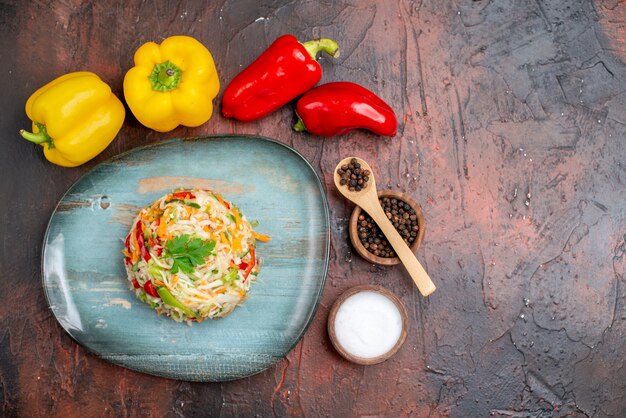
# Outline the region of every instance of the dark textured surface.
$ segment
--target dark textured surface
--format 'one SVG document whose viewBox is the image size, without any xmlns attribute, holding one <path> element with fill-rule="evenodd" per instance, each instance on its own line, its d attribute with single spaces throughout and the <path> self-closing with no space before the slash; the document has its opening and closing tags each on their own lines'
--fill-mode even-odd
<svg viewBox="0 0 626 418">
<path fill-rule="evenodd" d="M 2 166 L 0 229 L 2 239 L 0 329 L 0 409 L 3 416 L 362 416 L 624 416 L 626 409 L 626 138 L 626 4 L 618 1 L 470 1 L 376 2 L 250 1 L 228 2 L 97 2 L 77 1 L 0 2 L 0 36 Z M 47 220 L 64 191 L 85 171 L 121 151 L 167 138 L 231 132 L 267 135 L 293 146 L 311 162 L 326 183 L 332 218 L 331 268 L 320 308 L 309 331 L 286 359 L 257 376 L 222 384 L 194 384 L 142 375 L 102 361 L 75 344 L 56 322 L 45 302 L 40 279 L 40 250 Z M 202 127 L 161 134 L 142 127 L 130 114 L 117 140 L 95 160 L 73 170 L 53 166 L 43 159 L 40 149 L 20 139 L 18 129 L 29 125 L 22 106 L 36 88 L 67 71 L 88 70 L 98 73 L 120 96 L 123 74 L 131 66 L 133 52 L 143 42 L 185 33 L 200 39 L 213 52 L 223 88 L 236 73 L 282 33 L 292 33 L 301 39 L 323 36 L 337 39 L 343 51 L 339 60 L 323 59 L 324 81 L 351 80 L 370 88 L 394 106 L 400 119 L 400 136 L 388 141 L 360 131 L 340 138 L 321 139 L 290 131 L 294 113 L 290 105 L 258 122 L 243 124 L 215 116 Z M 332 189 L 332 168 L 339 159 L 354 152 L 373 164 L 378 184 L 405 191 L 422 204 L 428 230 L 418 254 L 439 288 L 428 300 L 421 298 L 402 268 L 373 267 L 354 255 L 347 236 L 347 221 L 352 207 Z M 394 358 L 380 365 L 359 368 L 342 360 L 333 350 L 325 331 L 325 319 L 335 298 L 349 286 L 368 283 L 381 284 L 396 293 L 407 306 L 411 324 L 406 344 Z"/>
</svg>

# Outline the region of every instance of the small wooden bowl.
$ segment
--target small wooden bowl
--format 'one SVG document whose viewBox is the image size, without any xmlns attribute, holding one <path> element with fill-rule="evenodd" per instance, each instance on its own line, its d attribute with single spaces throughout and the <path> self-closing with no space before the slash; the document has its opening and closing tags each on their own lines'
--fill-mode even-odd
<svg viewBox="0 0 626 418">
<path fill-rule="evenodd" d="M 362 211 L 361 207 L 356 206 L 353 211 L 349 223 L 349 235 L 353 246 L 359 255 L 370 262 L 387 266 L 400 264 L 401 260 L 397 257 L 390 258 L 380 257 L 375 255 L 366 249 L 360 241 L 358 234 L 358 218 Z M 378 198 L 386 197 L 399 199 L 409 204 L 416 213 L 419 229 L 416 238 L 409 247 L 414 254 L 420 246 L 424 236 L 425 230 L 425 224 L 421 206 L 406 194 L 398 191 L 390 190 L 383 190 L 378 192 Z"/>
<path fill-rule="evenodd" d="M 371 365 L 380 363 L 392 357 L 401 347 L 406 339 L 408 326 L 408 317 L 405 307 L 397 296 L 383 287 L 375 285 L 361 285 L 350 288 L 340 295 L 333 305 L 330 311 L 327 324 L 327 330 L 332 344 L 338 353 L 347 360 L 360 365 Z M 345 300 L 357 293 L 366 291 L 376 292 L 381 294 L 389 299 L 395 304 L 399 311 L 402 319 L 402 330 L 397 342 L 388 352 L 377 357 L 367 358 L 356 356 L 344 349 L 338 341 L 334 326 L 337 312 L 340 307 Z"/>
</svg>

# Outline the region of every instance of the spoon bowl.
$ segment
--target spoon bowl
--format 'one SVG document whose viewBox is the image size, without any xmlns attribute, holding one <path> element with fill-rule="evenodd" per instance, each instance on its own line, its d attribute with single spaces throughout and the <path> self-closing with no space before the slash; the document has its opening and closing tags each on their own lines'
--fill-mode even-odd
<svg viewBox="0 0 626 418">
<path fill-rule="evenodd" d="M 362 208 L 376 223 L 385 236 L 407 270 L 409 274 L 423 296 L 428 296 L 437 289 L 425 270 L 385 214 L 379 202 L 373 171 L 367 162 L 357 157 L 347 157 L 339 162 L 334 171 L 334 182 L 339 192 L 346 198 Z M 359 191 L 352 191 L 345 185 L 340 185 L 341 177 L 337 172 L 341 166 L 349 164 L 353 158 L 360 164 L 361 168 L 370 172 L 369 179 L 365 188 Z"/>
<path fill-rule="evenodd" d="M 347 157 L 340 161 L 337 165 L 334 171 L 334 181 L 336 186 L 342 195 L 350 200 L 355 203 L 355 199 L 362 199 L 363 196 L 376 195 L 376 184 L 372 169 L 367 162 L 356 157 Z M 369 176 L 369 180 L 366 187 L 359 191 L 350 191 L 348 186 L 340 185 L 341 177 L 337 172 L 339 168 L 350 163 L 352 159 L 356 159 L 360 165 L 362 170 L 367 170 L 371 173 Z"/>
</svg>

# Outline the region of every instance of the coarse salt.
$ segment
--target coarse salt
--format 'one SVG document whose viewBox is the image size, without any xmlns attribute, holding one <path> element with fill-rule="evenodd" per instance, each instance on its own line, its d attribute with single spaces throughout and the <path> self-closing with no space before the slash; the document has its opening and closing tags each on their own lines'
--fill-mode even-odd
<svg viewBox="0 0 626 418">
<path fill-rule="evenodd" d="M 337 342 L 346 352 L 354 356 L 367 359 L 375 358 L 385 354 L 392 350 L 400 338 L 403 330 L 402 316 L 396 304 L 388 297 L 376 291 L 361 291 L 347 298 L 339 307 L 335 317 L 334 326 Z"/>
</svg>

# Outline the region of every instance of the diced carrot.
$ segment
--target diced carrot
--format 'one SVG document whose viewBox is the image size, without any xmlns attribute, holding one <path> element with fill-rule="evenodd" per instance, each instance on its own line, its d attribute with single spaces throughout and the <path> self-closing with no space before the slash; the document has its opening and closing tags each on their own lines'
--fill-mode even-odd
<svg viewBox="0 0 626 418">
<path fill-rule="evenodd" d="M 133 264 L 138 260 L 140 255 L 139 244 L 136 236 L 137 234 L 133 232 L 132 234 L 131 232 L 131 240 L 133 248 L 132 259 Z"/>
<path fill-rule="evenodd" d="M 160 280 L 156 279 L 154 280 L 155 284 L 156 284 L 160 286 L 165 287 L 165 283 Z"/>
<path fill-rule="evenodd" d="M 171 285 L 172 287 L 176 285 L 179 279 L 177 275 L 175 274 L 174 274 L 171 279 Z"/>
<path fill-rule="evenodd" d="M 230 204 L 224 200 L 221 196 L 217 195 L 215 195 L 216 198 L 225 208 L 230 210 Z"/>
<path fill-rule="evenodd" d="M 224 293 L 226 292 L 226 288 L 225 287 L 221 287 L 214 291 L 215 294 L 219 294 Z"/>
<path fill-rule="evenodd" d="M 160 221 L 159 226 L 157 232 L 157 236 L 158 234 L 159 238 L 163 238 L 164 237 L 166 232 L 167 222 L 168 219 L 164 216 L 160 218 Z"/>
<path fill-rule="evenodd" d="M 232 248 L 234 252 L 238 252 L 241 251 L 242 246 L 241 245 L 241 241 L 238 236 L 237 236 L 233 234 L 232 244 Z"/>
<path fill-rule="evenodd" d="M 216 240 L 216 236 L 211 227 L 207 225 L 203 227 L 203 230 L 209 234 L 211 239 L 211 240 L 215 241 Z"/>
<path fill-rule="evenodd" d="M 156 217 L 156 212 L 154 210 L 150 210 L 142 216 L 142 219 L 146 221 L 147 221 L 148 224 L 150 224 L 159 217 L 157 215 Z"/>
<path fill-rule="evenodd" d="M 262 242 L 268 242 L 272 239 L 269 236 L 257 233 L 253 231 L 252 230 L 252 234 L 254 238 Z"/>
</svg>

